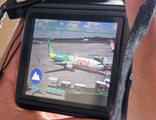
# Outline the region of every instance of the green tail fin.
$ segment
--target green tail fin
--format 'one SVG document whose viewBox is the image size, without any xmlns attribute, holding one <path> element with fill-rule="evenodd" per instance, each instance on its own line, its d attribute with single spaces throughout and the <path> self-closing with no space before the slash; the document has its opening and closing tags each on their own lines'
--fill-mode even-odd
<svg viewBox="0 0 156 120">
<path fill-rule="evenodd" d="M 49 40 L 50 39 L 47 40 L 48 44 L 48 55 L 53 54 L 53 52 L 51 44 Z"/>
</svg>

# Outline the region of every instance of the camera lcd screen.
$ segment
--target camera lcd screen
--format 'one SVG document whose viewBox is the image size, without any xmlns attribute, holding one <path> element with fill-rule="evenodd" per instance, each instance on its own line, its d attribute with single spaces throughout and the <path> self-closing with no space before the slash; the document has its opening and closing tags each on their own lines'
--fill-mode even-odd
<svg viewBox="0 0 156 120">
<path fill-rule="evenodd" d="M 24 92 L 25 95 L 32 96 L 54 100 L 64 101 L 83 104 L 99 106 L 106 107 L 108 101 L 109 91 L 111 79 L 111 72 L 112 68 L 115 45 L 116 38 L 117 34 L 118 22 L 106 22 L 84 21 L 67 20 L 47 19 L 35 19 L 33 36 L 31 48 L 30 59 L 27 79 L 26 88 Z"/>
</svg>

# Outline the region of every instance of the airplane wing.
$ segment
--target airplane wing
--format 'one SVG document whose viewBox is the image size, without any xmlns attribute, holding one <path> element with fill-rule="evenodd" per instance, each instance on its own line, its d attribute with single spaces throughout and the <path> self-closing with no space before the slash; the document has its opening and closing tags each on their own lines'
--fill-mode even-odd
<svg viewBox="0 0 156 120">
<path fill-rule="evenodd" d="M 73 62 L 69 62 L 65 61 L 66 62 L 62 61 L 64 62 L 52 62 L 56 64 L 65 66 L 67 69 L 72 70 L 73 66 Z"/>
<path fill-rule="evenodd" d="M 71 64 L 67 64 L 66 67 L 67 69 L 72 70 L 73 70 L 73 65 Z"/>
<path fill-rule="evenodd" d="M 66 65 L 71 64 L 72 66 L 73 62 L 65 61 L 61 62 L 53 62 L 53 63 L 62 65 Z"/>
<path fill-rule="evenodd" d="M 62 62 L 51 62 L 55 64 L 66 65 L 66 63 Z"/>
</svg>

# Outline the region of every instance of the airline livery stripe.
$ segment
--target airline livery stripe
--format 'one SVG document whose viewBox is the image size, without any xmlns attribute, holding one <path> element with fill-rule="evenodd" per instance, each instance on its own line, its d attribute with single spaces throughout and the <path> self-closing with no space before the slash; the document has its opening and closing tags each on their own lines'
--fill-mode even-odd
<svg viewBox="0 0 156 120">
<path fill-rule="evenodd" d="M 89 33 L 93 33 L 106 34 L 117 34 L 115 33 L 109 33 L 103 32 L 99 32 L 85 31 L 80 31 L 70 30 L 66 30 L 52 29 L 48 29 L 38 28 L 34 28 L 37 30 L 46 30 L 57 31 L 61 31 L 74 32 L 78 32 Z"/>
</svg>

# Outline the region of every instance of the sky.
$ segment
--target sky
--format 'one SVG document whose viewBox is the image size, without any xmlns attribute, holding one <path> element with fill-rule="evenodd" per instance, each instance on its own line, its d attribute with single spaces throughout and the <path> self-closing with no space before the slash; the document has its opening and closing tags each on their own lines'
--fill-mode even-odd
<svg viewBox="0 0 156 120">
<path fill-rule="evenodd" d="M 78 21 L 62 20 L 43 19 L 42 19 L 36 19 L 35 21 L 34 34 L 34 38 L 52 38 L 50 39 L 57 38 L 77 38 L 92 37 L 99 36 L 97 37 L 102 37 L 115 38 L 116 36 L 117 27 L 117 23 L 99 22 L 82 21 Z"/>
</svg>

